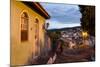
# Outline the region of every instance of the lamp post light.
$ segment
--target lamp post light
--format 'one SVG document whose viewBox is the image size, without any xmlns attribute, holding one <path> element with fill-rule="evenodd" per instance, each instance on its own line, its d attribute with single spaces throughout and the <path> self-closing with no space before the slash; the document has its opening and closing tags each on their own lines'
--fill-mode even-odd
<svg viewBox="0 0 100 67">
<path fill-rule="evenodd" d="M 83 40 L 83 44 L 85 44 L 85 40 L 87 39 L 88 35 L 88 34 L 85 30 L 83 33 L 82 31 Z"/>
</svg>

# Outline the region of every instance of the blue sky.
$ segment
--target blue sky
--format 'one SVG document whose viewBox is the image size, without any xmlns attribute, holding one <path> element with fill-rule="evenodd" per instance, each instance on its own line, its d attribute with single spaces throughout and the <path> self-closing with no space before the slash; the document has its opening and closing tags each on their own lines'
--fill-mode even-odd
<svg viewBox="0 0 100 67">
<path fill-rule="evenodd" d="M 49 28 L 49 29 L 60 28 L 69 27 L 80 26 L 80 22 L 81 14 L 79 11 L 79 7 L 76 5 L 60 4 L 54 3 L 40 3 L 49 14 L 51 17 L 49 20 L 46 21 L 50 23 Z"/>
</svg>

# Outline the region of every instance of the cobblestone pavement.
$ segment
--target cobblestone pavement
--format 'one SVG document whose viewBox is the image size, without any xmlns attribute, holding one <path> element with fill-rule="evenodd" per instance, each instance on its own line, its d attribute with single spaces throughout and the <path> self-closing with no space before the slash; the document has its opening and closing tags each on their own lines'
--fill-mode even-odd
<svg viewBox="0 0 100 67">
<path fill-rule="evenodd" d="M 54 63 L 68 63 L 77 62 L 81 62 L 94 61 L 95 59 L 95 54 L 94 49 L 90 48 L 85 48 L 83 49 L 65 49 L 63 53 L 60 55 L 58 54 L 56 59 Z"/>
<path fill-rule="evenodd" d="M 95 52 L 93 48 L 85 48 L 81 49 L 64 49 L 63 53 L 61 54 L 57 53 L 56 59 L 55 60 L 53 64 L 62 63 L 68 63 L 77 62 L 81 62 L 94 61 L 95 59 Z M 33 65 L 47 64 L 48 61 L 51 56 L 50 55 L 49 53 L 47 56 L 41 56 L 36 59 L 30 63 Z"/>
</svg>

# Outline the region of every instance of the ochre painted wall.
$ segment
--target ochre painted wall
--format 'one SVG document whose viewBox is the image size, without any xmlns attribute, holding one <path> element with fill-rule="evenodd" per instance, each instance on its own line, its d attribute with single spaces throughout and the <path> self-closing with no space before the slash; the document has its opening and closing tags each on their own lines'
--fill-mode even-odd
<svg viewBox="0 0 100 67">
<path fill-rule="evenodd" d="M 35 33 L 36 35 L 35 30 L 34 26 L 35 27 L 34 25 L 36 24 L 34 22 L 37 17 L 39 20 L 39 41 L 41 41 L 41 50 L 44 46 L 44 32 L 42 28 L 43 24 L 45 23 L 45 19 L 37 13 L 36 12 L 32 10 L 28 7 L 22 3 L 14 0 L 12 0 L 11 3 L 11 65 L 26 65 L 29 58 L 29 56 L 30 58 L 32 53 L 33 53 L 35 57 L 35 51 L 36 51 L 35 47 L 36 49 L 35 42 Z M 29 17 L 29 32 L 28 30 L 29 34 L 28 37 L 28 41 L 24 42 L 21 42 L 21 36 L 20 38 L 21 32 L 21 15 L 23 12 L 27 12 L 27 13 Z M 40 54 L 40 51 L 39 52 Z"/>
</svg>

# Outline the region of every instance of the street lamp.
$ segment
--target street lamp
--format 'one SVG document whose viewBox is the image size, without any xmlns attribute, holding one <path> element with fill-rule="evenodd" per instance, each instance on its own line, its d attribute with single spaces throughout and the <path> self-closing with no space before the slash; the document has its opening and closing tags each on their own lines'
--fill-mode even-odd
<svg viewBox="0 0 100 67">
<path fill-rule="evenodd" d="M 88 36 L 88 33 L 85 31 L 82 32 L 83 40 L 83 44 L 85 44 L 85 41 Z"/>
<path fill-rule="evenodd" d="M 87 38 L 88 34 L 87 32 L 82 32 L 83 37 L 86 38 Z"/>
</svg>

